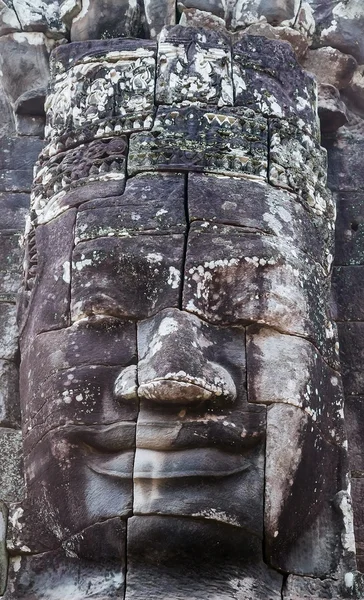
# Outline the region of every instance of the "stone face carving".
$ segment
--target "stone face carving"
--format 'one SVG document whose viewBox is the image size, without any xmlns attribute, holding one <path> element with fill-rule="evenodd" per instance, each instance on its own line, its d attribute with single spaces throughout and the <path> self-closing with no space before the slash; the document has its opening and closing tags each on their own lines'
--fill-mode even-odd
<svg viewBox="0 0 364 600">
<path fill-rule="evenodd" d="M 316 90 L 312 79 L 301 69 L 285 43 L 251 36 L 231 48 L 225 36 L 179 26 L 162 32 L 159 44 L 138 39 L 82 42 L 59 47 L 52 56 L 50 92 L 47 101 L 47 144 L 36 165 L 27 238 L 25 281 L 20 311 L 21 373 L 20 382 L 26 487 L 25 500 L 10 496 L 8 543 L 12 553 L 6 599 L 64 597 L 64 585 L 74 598 L 195 598 L 281 598 L 283 574 L 338 580 L 337 594 L 351 589 L 355 567 L 340 376 L 338 372 L 336 333 L 328 310 L 332 254 L 334 208 L 326 187 L 326 157 L 317 140 Z M 274 68 L 269 70 L 267 56 L 275 56 Z M 288 72 L 280 81 L 281 64 Z"/>
</svg>

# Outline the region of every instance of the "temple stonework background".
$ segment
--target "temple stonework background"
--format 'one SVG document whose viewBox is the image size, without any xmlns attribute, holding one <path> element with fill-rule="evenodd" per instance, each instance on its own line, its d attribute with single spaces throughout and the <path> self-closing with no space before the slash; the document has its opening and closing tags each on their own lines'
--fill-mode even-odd
<svg viewBox="0 0 364 600">
<path fill-rule="evenodd" d="M 0 595 L 6 600 L 72 600 L 118 598 L 129 600 L 274 600 L 364 598 L 364 255 L 364 5 L 361 0 L 48 0 L 0 0 L 0 539 Z"/>
</svg>

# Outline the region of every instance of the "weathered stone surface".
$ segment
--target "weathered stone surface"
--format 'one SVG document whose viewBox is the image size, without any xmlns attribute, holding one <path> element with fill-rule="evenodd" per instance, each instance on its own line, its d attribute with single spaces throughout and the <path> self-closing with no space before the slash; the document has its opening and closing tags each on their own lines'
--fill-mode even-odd
<svg viewBox="0 0 364 600">
<path fill-rule="evenodd" d="M 358 110 L 360 112 L 364 99 L 364 65 L 362 64 L 357 66 L 350 84 L 346 91 L 348 96 Z"/>
<path fill-rule="evenodd" d="M 363 278 L 364 272 L 364 268 L 360 266 L 339 266 L 334 268 L 332 281 L 333 287 L 333 293 L 335 301 L 336 313 L 335 317 L 337 321 L 364 321 L 364 283 Z"/>
<path fill-rule="evenodd" d="M 52 597 L 56 600 L 64 600 L 66 592 L 74 599 L 91 598 L 98 600 L 110 599 L 123 596 L 125 577 L 125 542 L 126 536 L 125 525 L 119 521 L 113 520 L 99 525 L 100 530 L 95 530 L 89 541 L 88 556 L 78 555 L 77 538 L 75 543 L 71 542 L 71 550 L 67 548 L 41 554 L 14 556 L 10 558 L 8 588 L 3 600 L 13 600 L 35 598 L 42 600 Z M 104 541 L 103 547 L 100 554 L 91 550 L 101 537 Z M 82 546 L 82 537 L 86 532 L 80 532 L 78 539 Z"/>
<path fill-rule="evenodd" d="M 295 22 L 293 26 L 299 32 L 306 37 L 310 44 L 312 43 L 313 36 L 315 32 L 316 26 L 315 18 L 311 4 L 311 0 L 307 1 L 303 0 L 298 11 Z"/>
<path fill-rule="evenodd" d="M 0 192 L 29 192 L 30 190 L 33 178 L 33 167 L 44 144 L 39 138 L 27 137 L 16 137 L 4 138 L 0 138 Z"/>
<path fill-rule="evenodd" d="M 71 41 L 78 41 L 102 39 L 106 38 L 143 37 L 143 28 L 141 19 L 142 15 L 142 0 L 130 1 L 132 0 L 108 0 L 90 0 L 82 6 L 82 10 L 73 20 L 71 30 Z"/>
<path fill-rule="evenodd" d="M 352 530 L 352 515 L 347 510 L 346 492 L 348 483 L 345 476 L 346 465 L 344 449 L 334 445 L 323 437 L 312 419 L 299 408 L 282 404 L 278 404 L 267 408 L 267 421 L 266 472 L 265 507 L 266 559 L 270 565 L 290 573 L 320 577 L 337 569 L 344 551 L 351 555 L 355 552 L 355 544 Z"/>
<path fill-rule="evenodd" d="M 303 63 L 304 68 L 315 76 L 319 82 L 329 84 L 340 90 L 348 86 L 354 74 L 357 64 L 355 59 L 349 54 L 345 54 L 334 48 L 328 47 L 324 47 L 313 50 L 309 50 Z"/>
<path fill-rule="evenodd" d="M 364 425 L 364 401 L 363 396 L 348 396 L 345 401 L 345 422 L 347 431 L 349 448 L 349 459 L 351 471 L 355 477 L 364 477 L 364 458 L 362 450 L 362 433 Z"/>
<path fill-rule="evenodd" d="M 0 429 L 0 454 L 2 458 L 0 477 L 0 495 L 2 501 L 9 502 L 14 502 L 22 500 L 24 491 L 23 469 L 22 456 L 22 433 L 19 431 L 2 427 Z"/>
<path fill-rule="evenodd" d="M 262 536 L 262 513 L 263 457 L 265 410 L 249 412 L 245 389 L 245 331 L 215 327 L 201 321 L 196 317 L 175 309 L 167 309 L 151 319 L 142 322 L 138 328 L 138 396 L 143 400 L 137 426 L 137 445 L 134 476 L 134 508 L 138 514 L 163 514 L 206 518 L 246 528 Z M 189 485 L 181 489 L 180 477 L 190 477 Z"/>
<path fill-rule="evenodd" d="M 38 224 L 45 223 L 54 218 L 71 206 L 76 206 L 86 201 L 120 194 L 124 191 L 127 147 L 127 141 L 124 136 L 110 139 L 96 140 L 88 144 L 83 144 L 71 150 L 57 154 L 49 159 L 42 160 L 38 165 L 31 197 L 31 206 L 35 213 Z"/>
<path fill-rule="evenodd" d="M 25 31 L 40 31 L 46 33 L 49 38 L 53 38 L 63 37 L 66 31 L 64 26 L 60 19 L 59 12 L 59 0 L 12 0 L 12 5 L 21 25 L 21 29 Z"/>
<path fill-rule="evenodd" d="M 143 235 L 121 238 L 103 237 L 87 242 L 79 242 L 72 254 L 71 313 L 72 321 L 91 315 L 104 315 L 122 318 L 145 318 L 167 307 L 177 307 L 179 302 L 184 246 L 184 236 L 180 234 L 166 235 Z"/>
<path fill-rule="evenodd" d="M 364 323 L 360 322 L 356 322 L 350 323 L 346 322 L 344 323 L 338 323 L 338 327 L 340 343 L 340 357 L 342 369 L 344 388 L 346 396 L 351 395 L 364 395 L 364 375 L 363 371 L 364 351 Z"/>
<path fill-rule="evenodd" d="M 245 175 L 265 179 L 267 172 L 267 121 L 250 111 L 234 112 L 229 113 L 229 109 L 211 112 L 195 107 L 173 109 L 168 107 L 159 107 L 153 128 L 150 133 L 139 133 L 131 135 L 128 159 L 128 174 L 133 175 L 139 172 L 152 170 L 201 171 L 235 175 Z"/>
<path fill-rule="evenodd" d="M 185 212 L 185 177 L 181 174 L 172 174 L 157 173 L 153 174 L 140 175 L 128 180 L 123 196 L 107 199 L 89 201 L 81 206 L 77 218 L 75 232 L 75 243 L 101 237 L 122 237 L 144 233 L 184 233 L 187 227 Z"/>
<path fill-rule="evenodd" d="M 7 578 L 8 572 L 8 557 L 6 545 L 6 541 L 7 521 L 8 513 L 6 505 L 0 501 L 0 594 L 3 595 L 6 589 Z"/>
<path fill-rule="evenodd" d="M 224 330 L 219 332 L 218 328 L 205 324 L 193 315 L 174 309 L 166 309 L 154 317 L 141 323 L 138 328 L 138 349 L 139 361 L 138 365 L 139 397 L 148 399 L 159 403 L 186 404 L 200 404 L 202 400 L 223 405 L 233 403 L 237 395 L 236 387 L 230 373 L 223 366 L 210 361 L 203 349 L 217 343 L 220 332 L 221 339 L 219 344 L 223 345 L 224 337 Z M 244 334 L 242 336 L 240 349 L 241 355 L 245 345 Z M 173 350 L 177 344 L 181 344 L 178 353 L 173 354 Z M 191 350 L 195 355 L 191 361 Z"/>
<path fill-rule="evenodd" d="M 362 36 L 362 32 L 364 24 L 364 10 L 361 0 L 351 0 L 348 4 L 341 0 L 334 0 L 330 3 L 322 2 L 319 0 L 308 0 L 314 11 L 314 16 L 316 23 L 315 39 L 314 40 L 317 45 L 328 46 L 339 49 L 341 52 L 353 55 L 360 62 L 364 62 L 364 44 Z"/>
<path fill-rule="evenodd" d="M 363 571 L 364 561 L 364 509 L 362 500 L 364 491 L 364 479 L 361 477 L 352 477 L 352 491 L 354 511 L 354 518 L 355 532 L 357 555 L 358 570 Z"/>
<path fill-rule="evenodd" d="M 29 211 L 29 195 L 25 193 L 0 193 L 0 207 L 1 217 L 0 230 L 5 232 L 8 230 L 23 232 L 25 227 L 25 220 Z"/>
<path fill-rule="evenodd" d="M 70 28 L 73 18 L 77 16 L 81 12 L 82 8 L 82 0 L 61 0 L 60 5 L 60 17 L 65 24 Z"/>
<path fill-rule="evenodd" d="M 0 37 L 20 30 L 21 28 L 19 20 L 15 12 L 11 6 L 8 6 L 4 0 L 1 0 L 0 7 Z"/>
<path fill-rule="evenodd" d="M 226 39 L 214 32 L 209 32 L 207 37 L 204 30 L 200 30 L 193 27 L 183 27 L 179 25 L 171 29 L 163 30 L 160 39 L 158 49 L 158 69 L 156 87 L 156 103 L 162 105 L 168 105 L 183 102 L 199 103 L 221 107 L 227 105 L 233 105 L 233 84 L 231 72 L 231 51 Z"/>
<path fill-rule="evenodd" d="M 266 328 L 259 328 L 252 326 L 247 329 L 247 352 L 248 396 L 249 402 L 262 403 L 269 405 L 279 403 L 287 404 L 301 408 L 310 416 L 323 436 L 332 443 L 343 444 L 346 438 L 344 429 L 343 392 L 340 375 L 326 364 L 314 346 L 305 340 L 299 337 L 284 335 Z"/>
<path fill-rule="evenodd" d="M 317 100 L 316 83 L 313 77 L 304 71 L 298 63 L 290 44 L 284 42 L 268 39 L 264 37 L 244 35 L 238 43 L 233 46 L 233 72 L 235 91 L 235 105 L 247 107 L 268 116 L 282 118 L 296 117 L 306 127 L 311 128 L 314 134 L 317 135 Z"/>
<path fill-rule="evenodd" d="M 17 357 L 18 349 L 18 345 L 17 341 L 18 335 L 18 330 L 16 322 L 16 315 L 17 313 L 15 305 L 10 303 L 0 302 L 0 359 L 3 359 L 12 361 Z"/>
<path fill-rule="evenodd" d="M 226 24 L 224 19 L 210 12 L 203 11 L 196 8 L 186 8 L 186 5 L 179 2 L 177 2 L 177 8 L 180 14 L 179 23 L 181 26 L 188 27 L 201 27 L 228 35 L 228 31 L 226 29 Z"/>
<path fill-rule="evenodd" d="M 31 432 L 31 437 L 36 439 L 44 429 L 67 424 L 87 424 L 91 425 L 115 423 L 120 420 L 135 420 L 137 415 L 137 399 L 125 398 L 116 393 L 115 383 L 121 372 L 131 364 L 136 363 L 136 329 L 134 324 L 129 322 L 124 323 L 111 319 L 97 321 L 86 320 L 63 330 L 40 334 L 29 348 L 23 351 L 23 366 L 20 381 L 22 397 L 28 397 L 30 401 L 22 404 L 22 421 L 25 432 Z M 36 357 L 40 368 L 34 366 L 33 357 Z"/>
<path fill-rule="evenodd" d="M 48 63 L 50 50 L 52 46 L 51 41 L 42 33 L 14 33 L 0 38 L 0 64 L 2 71 L 2 79 L 4 87 L 12 102 L 16 113 L 31 115 L 44 115 L 44 100 L 49 77 L 49 68 Z"/>
<path fill-rule="evenodd" d="M 20 427 L 20 414 L 19 391 L 19 381 L 18 383 L 19 374 L 18 369 L 14 363 L 9 361 L 0 360 L 0 425 L 3 427 Z"/>
<path fill-rule="evenodd" d="M 165 26 L 173 26 L 176 22 L 176 4 L 175 0 L 143 0 L 145 19 L 145 27 L 150 36 L 147 36 L 153 39 L 157 37 Z"/>
<path fill-rule="evenodd" d="M 56 141 L 61 140 L 61 144 L 68 148 L 78 143 L 90 142 L 94 139 L 119 135 L 124 132 L 150 128 L 153 122 L 154 110 L 155 63 L 156 46 L 152 41 L 130 40 L 120 41 L 116 44 L 115 39 L 108 42 L 103 41 L 92 45 L 88 42 L 63 46 L 59 47 L 52 55 L 52 69 L 57 72 L 46 104 L 47 116 L 46 138 L 52 142 L 50 152 L 57 151 Z"/>
<path fill-rule="evenodd" d="M 3 300 L 15 302 L 17 297 L 18 292 L 21 285 L 22 275 L 22 260 L 23 252 L 20 246 L 20 234 L 17 232 L 4 232 L 0 231 L 0 296 Z"/>
<path fill-rule="evenodd" d="M 288 26 L 273 26 L 268 23 L 261 22 L 253 24 L 246 28 L 243 32 L 244 35 L 248 35 L 263 36 L 269 39 L 285 41 L 289 43 L 295 53 L 298 60 L 301 61 L 306 54 L 309 45 L 306 36 L 302 33 Z"/>
<path fill-rule="evenodd" d="M 347 138 L 343 135 L 333 139 L 323 140 L 328 153 L 328 184 L 331 189 L 337 191 L 348 191 L 357 192 L 364 189 L 364 179 L 362 167 L 362 156 L 364 145 L 364 140 L 358 136 Z"/>
<path fill-rule="evenodd" d="M 126 600 L 146 600 L 151 597 L 167 599 L 184 600 L 188 597 L 192 600 L 202 600 L 207 597 L 217 597 L 221 600 L 235 600 L 246 597 L 256 600 L 263 598 L 274 600 L 280 599 L 282 576 L 267 567 L 262 560 L 261 543 L 259 539 L 244 530 L 224 524 L 194 519 L 181 519 L 156 516 L 142 517 L 138 516 L 130 518 L 128 530 L 128 580 L 126 592 Z"/>
<path fill-rule="evenodd" d="M 23 296 L 23 304 L 20 311 L 20 327 L 23 338 L 27 337 L 29 342 L 38 332 L 65 327 L 69 324 L 71 269 L 71 258 L 73 246 L 73 229 L 76 217 L 76 210 L 70 210 L 50 222 L 37 227 L 34 241 L 29 237 L 26 259 L 25 288 Z"/>
<path fill-rule="evenodd" d="M 328 205 L 324 215 L 319 216 L 300 198 L 283 190 L 277 190 L 271 186 L 245 179 L 211 175 L 203 175 L 190 173 L 188 177 L 188 208 L 190 221 L 207 221 L 244 227 L 246 232 L 260 232 L 273 235 L 307 254 L 315 261 L 320 263 L 325 270 L 329 270 L 332 262 L 334 225 L 334 218 L 332 206 Z"/>
<path fill-rule="evenodd" d="M 27 485 L 27 499 L 40 514 L 37 518 L 40 526 L 38 531 L 31 531 L 37 545 L 48 543 L 49 533 L 53 534 L 53 543 L 51 549 L 56 548 L 71 535 L 79 534 L 82 530 L 96 523 L 112 518 L 131 514 L 132 506 L 132 479 L 134 458 L 135 424 L 119 422 L 112 427 L 103 427 L 65 426 L 51 430 L 40 438 L 37 444 L 30 448 L 25 437 L 24 463 Z M 62 496 L 62 503 L 57 502 Z"/>
<path fill-rule="evenodd" d="M 335 133 L 339 128 L 347 123 L 348 119 L 346 106 L 340 98 L 340 93 L 335 87 L 329 84 L 319 84 L 318 113 L 320 120 L 320 124 L 322 133 Z"/>
<path fill-rule="evenodd" d="M 292 252 L 291 247 L 280 240 L 276 241 L 268 236 L 246 233 L 241 228 L 203 223 L 193 223 L 188 237 L 183 298 L 183 308 L 215 324 L 228 324 L 243 325 L 255 322 L 263 322 L 286 333 L 300 335 L 312 340 L 324 355 L 332 358 L 333 330 L 327 316 L 327 302 L 325 278 L 317 265 L 306 262 L 305 256 L 300 257 L 298 251 Z"/>
<path fill-rule="evenodd" d="M 327 156 L 325 150 L 311 137 L 300 129 L 297 124 L 286 121 L 275 119 L 270 121 L 270 151 L 269 182 L 273 185 L 287 189 L 303 197 L 310 206 L 315 210 L 317 214 L 321 214 L 326 209 L 327 201 L 326 179 L 327 175 Z"/>
<path fill-rule="evenodd" d="M 323 600 L 335 600 L 339 598 L 350 598 L 361 597 L 356 594 L 359 590 L 356 589 L 355 580 L 356 573 L 348 572 L 338 578 L 327 578 L 323 579 L 303 577 L 294 575 L 289 575 L 283 589 L 283 600 L 308 600 L 312 599 Z"/>
</svg>

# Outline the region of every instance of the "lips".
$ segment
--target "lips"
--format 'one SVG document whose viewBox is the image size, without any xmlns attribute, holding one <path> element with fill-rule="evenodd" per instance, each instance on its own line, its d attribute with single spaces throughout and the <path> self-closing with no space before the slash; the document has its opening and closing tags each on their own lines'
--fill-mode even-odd
<svg viewBox="0 0 364 600">
<path fill-rule="evenodd" d="M 134 476 L 135 479 L 165 479 L 193 477 L 224 477 L 249 470 L 251 466 L 251 462 L 243 455 L 228 453 L 218 449 L 210 448 L 189 449 L 180 451 L 171 451 L 165 452 L 138 448 L 135 455 Z"/>
</svg>

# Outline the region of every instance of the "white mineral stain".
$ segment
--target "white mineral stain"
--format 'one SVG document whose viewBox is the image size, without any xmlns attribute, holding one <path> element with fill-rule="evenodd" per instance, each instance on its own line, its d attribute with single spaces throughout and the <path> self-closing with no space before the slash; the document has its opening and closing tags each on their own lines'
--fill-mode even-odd
<svg viewBox="0 0 364 600">
<path fill-rule="evenodd" d="M 167 282 L 173 289 L 177 289 L 179 287 L 181 279 L 181 274 L 179 270 L 172 266 L 170 266 L 169 269 L 169 274 Z"/>
<path fill-rule="evenodd" d="M 165 317 L 161 322 L 158 329 L 158 333 L 159 335 L 165 337 L 163 336 L 169 335 L 178 331 L 179 327 L 178 323 L 174 318 L 170 317 Z"/>
<path fill-rule="evenodd" d="M 163 259 L 163 256 L 159 253 L 148 253 L 146 256 L 148 262 L 153 263 L 161 263 Z"/>
<path fill-rule="evenodd" d="M 69 284 L 71 280 L 71 274 L 70 263 L 69 261 L 65 261 L 63 264 L 63 272 L 62 279 L 63 279 L 65 283 Z"/>
</svg>

